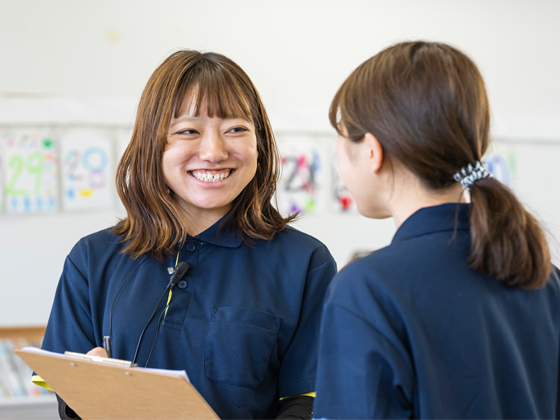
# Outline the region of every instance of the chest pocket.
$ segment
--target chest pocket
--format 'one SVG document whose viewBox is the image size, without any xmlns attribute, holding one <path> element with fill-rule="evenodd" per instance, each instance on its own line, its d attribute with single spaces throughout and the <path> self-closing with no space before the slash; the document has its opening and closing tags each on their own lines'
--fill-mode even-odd
<svg viewBox="0 0 560 420">
<path fill-rule="evenodd" d="M 208 329 L 204 361 L 204 368 L 206 377 L 213 381 L 254 388 L 259 388 L 263 383 L 272 354 L 276 346 L 278 332 L 281 324 L 281 318 L 266 312 L 246 308 L 232 307 L 220 307 L 214 309 Z"/>
</svg>

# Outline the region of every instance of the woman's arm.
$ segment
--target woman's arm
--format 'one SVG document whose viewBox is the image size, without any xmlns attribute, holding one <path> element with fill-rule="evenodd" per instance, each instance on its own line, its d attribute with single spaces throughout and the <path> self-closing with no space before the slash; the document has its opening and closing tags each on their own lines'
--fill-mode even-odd
<svg viewBox="0 0 560 420">
<path fill-rule="evenodd" d="M 322 324 L 317 379 L 317 394 L 314 410 L 314 417 L 331 419 L 340 418 L 409 418 L 412 414 L 412 391 L 414 387 L 414 376 L 410 362 L 396 340 L 389 339 L 366 320 L 352 311 L 336 304 L 328 303 L 325 307 Z"/>
</svg>

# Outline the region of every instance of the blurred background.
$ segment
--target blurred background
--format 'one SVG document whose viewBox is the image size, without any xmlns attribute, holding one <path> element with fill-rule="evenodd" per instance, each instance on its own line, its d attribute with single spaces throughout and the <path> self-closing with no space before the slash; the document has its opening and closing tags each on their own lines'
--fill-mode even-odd
<svg viewBox="0 0 560 420">
<path fill-rule="evenodd" d="M 485 159 L 495 175 L 512 188 L 547 228 L 556 264 L 560 261 L 560 249 L 554 237 L 560 238 L 560 192 L 556 168 L 560 159 L 560 57 L 557 53 L 560 39 L 560 2 L 556 0 L 469 0 L 379 1 L 375 0 L 193 1 L 99 0 L 92 2 L 73 0 L 0 0 L 0 227 L 0 327 L 45 326 L 66 254 L 81 237 L 112 225 L 124 215 L 113 187 L 115 166 L 128 141 L 139 97 L 151 73 L 172 52 L 184 48 L 223 53 L 238 63 L 249 74 L 264 100 L 282 152 L 284 176 L 278 192 L 278 204 L 284 213 L 302 211 L 302 216 L 295 226 L 326 243 L 341 268 L 356 254 L 389 245 L 395 228 L 392 220 L 372 221 L 358 215 L 350 197 L 337 176 L 333 155 L 336 133 L 328 124 L 327 113 L 333 94 L 355 67 L 387 46 L 400 41 L 420 39 L 450 43 L 465 52 L 477 63 L 486 82 L 492 108 L 494 146 Z"/>
</svg>

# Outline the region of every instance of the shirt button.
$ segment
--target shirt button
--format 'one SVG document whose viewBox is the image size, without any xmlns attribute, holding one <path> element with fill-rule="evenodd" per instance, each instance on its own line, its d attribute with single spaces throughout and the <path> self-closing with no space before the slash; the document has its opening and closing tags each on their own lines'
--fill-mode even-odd
<svg viewBox="0 0 560 420">
<path fill-rule="evenodd" d="M 188 243 L 186 247 L 188 251 L 194 251 L 196 247 L 195 244 L 191 243 Z"/>
<path fill-rule="evenodd" d="M 178 284 L 178 287 L 181 289 L 185 289 L 187 286 L 188 285 L 186 281 L 185 280 L 181 280 Z"/>
</svg>

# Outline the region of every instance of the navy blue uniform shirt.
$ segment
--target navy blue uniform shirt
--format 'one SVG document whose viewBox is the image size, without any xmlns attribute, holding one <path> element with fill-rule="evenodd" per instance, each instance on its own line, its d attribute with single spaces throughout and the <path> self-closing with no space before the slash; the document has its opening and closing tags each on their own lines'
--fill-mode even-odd
<svg viewBox="0 0 560 420">
<path fill-rule="evenodd" d="M 314 414 L 315 418 L 472 418 L 558 418 L 560 313 L 560 285 L 558 275 L 553 273 L 545 287 L 532 291 L 504 286 L 499 281 L 471 269 L 467 261 L 470 251 L 469 210 L 467 204 L 445 204 L 439 206 L 420 209 L 401 225 L 389 246 L 348 265 L 335 278 L 328 291 L 323 315 Z"/>
<path fill-rule="evenodd" d="M 272 241 L 256 240 L 251 246 L 227 230 L 219 233 L 219 222 L 195 238 L 189 238 L 179 251 L 179 260 L 191 265 L 186 277 L 174 287 L 169 308 L 159 332 L 148 366 L 169 369 L 186 370 L 191 382 L 221 418 L 269 418 L 274 416 L 278 398 L 314 391 L 321 310 L 327 286 L 336 272 L 335 262 L 326 247 L 315 239 L 290 227 L 276 235 Z M 111 305 L 115 301 L 112 313 L 113 358 L 132 360 L 141 333 L 169 281 L 168 267 L 175 266 L 176 255 L 162 262 L 149 257 L 134 260 L 122 252 L 123 246 L 119 238 L 104 230 L 81 239 L 67 257 L 58 287 L 43 344 L 44 349 L 57 352 L 72 351 L 84 353 L 102 345 L 102 337 L 109 334 Z M 137 362 L 141 366 L 145 365 L 156 334 L 157 321 L 167 302 L 166 293 L 142 341 Z M 118 290 L 133 271 L 132 275 L 115 300 Z"/>
</svg>

